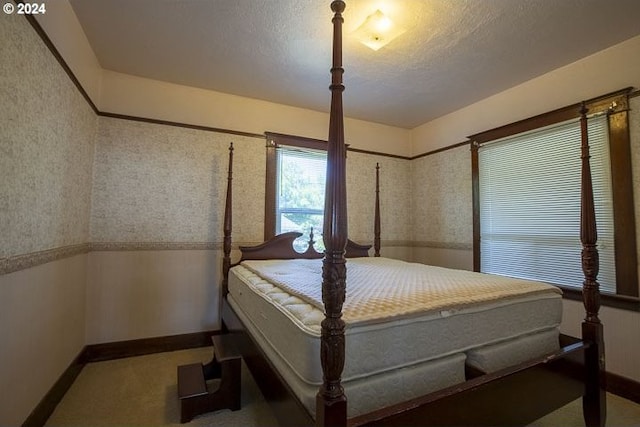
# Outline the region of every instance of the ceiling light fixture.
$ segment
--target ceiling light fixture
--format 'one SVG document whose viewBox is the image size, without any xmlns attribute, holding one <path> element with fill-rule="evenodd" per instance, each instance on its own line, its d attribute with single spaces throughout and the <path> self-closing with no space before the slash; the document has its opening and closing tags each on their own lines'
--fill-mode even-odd
<svg viewBox="0 0 640 427">
<path fill-rule="evenodd" d="M 369 15 L 363 23 L 353 33 L 358 40 L 365 45 L 375 51 L 378 50 L 406 31 L 405 29 L 398 26 L 379 10 L 376 10 L 373 14 Z"/>
</svg>

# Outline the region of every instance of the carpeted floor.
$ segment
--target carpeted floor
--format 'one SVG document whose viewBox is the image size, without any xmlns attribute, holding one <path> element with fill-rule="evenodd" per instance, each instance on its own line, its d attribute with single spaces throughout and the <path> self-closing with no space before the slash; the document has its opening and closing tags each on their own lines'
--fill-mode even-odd
<svg viewBox="0 0 640 427">
<path fill-rule="evenodd" d="M 180 425 L 179 401 L 177 397 L 177 366 L 186 364 L 211 361 L 212 347 L 201 348 L 142 356 L 88 364 L 84 368 L 48 421 L 46 426 L 149 426 Z M 243 363 L 242 372 L 242 409 L 238 411 L 223 410 L 197 417 L 186 426 L 277 426 L 276 421 L 270 409 Z"/>
<path fill-rule="evenodd" d="M 212 351 L 210 347 L 142 356 L 89 364 L 85 367 L 48 421 L 46 426 L 147 426 L 180 425 L 179 406 L 176 385 L 176 370 L 179 365 L 210 361 Z M 223 410 L 197 417 L 188 426 L 276 426 L 276 421 L 270 409 L 245 366 L 243 364 L 242 379 L 242 409 L 238 411 Z M 608 419 L 607 426 L 618 427 L 640 426 L 640 405 L 612 395 L 608 395 Z M 580 401 L 576 401 L 530 425 L 537 427 L 565 427 L 584 426 Z"/>
</svg>

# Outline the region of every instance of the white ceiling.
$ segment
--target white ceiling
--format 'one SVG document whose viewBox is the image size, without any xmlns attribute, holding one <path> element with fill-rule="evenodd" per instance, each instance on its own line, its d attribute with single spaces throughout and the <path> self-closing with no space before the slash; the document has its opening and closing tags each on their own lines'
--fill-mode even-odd
<svg viewBox="0 0 640 427">
<path fill-rule="evenodd" d="M 640 0 L 346 0 L 344 32 L 345 116 L 406 128 L 414 127 L 640 34 Z M 103 68 L 128 74 L 321 111 L 329 110 L 332 15 L 328 0 L 72 0 L 72 5 Z M 407 31 L 388 45 L 375 52 L 357 42 L 350 33 L 378 8 Z"/>
</svg>

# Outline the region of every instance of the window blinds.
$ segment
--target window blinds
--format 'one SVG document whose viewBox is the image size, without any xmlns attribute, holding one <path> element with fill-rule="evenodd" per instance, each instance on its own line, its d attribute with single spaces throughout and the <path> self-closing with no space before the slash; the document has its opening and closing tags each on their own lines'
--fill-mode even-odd
<svg viewBox="0 0 640 427">
<path fill-rule="evenodd" d="M 479 174 L 481 271 L 496 274 L 543 281 L 564 286 L 581 287 L 584 276 L 581 265 L 580 219 L 581 145 L 580 125 L 577 120 L 505 138 L 482 146 L 478 150 Z M 616 293 L 614 246 L 614 231 L 607 117 L 603 115 L 589 120 L 588 127 L 600 261 L 599 281 L 602 291 Z"/>
</svg>

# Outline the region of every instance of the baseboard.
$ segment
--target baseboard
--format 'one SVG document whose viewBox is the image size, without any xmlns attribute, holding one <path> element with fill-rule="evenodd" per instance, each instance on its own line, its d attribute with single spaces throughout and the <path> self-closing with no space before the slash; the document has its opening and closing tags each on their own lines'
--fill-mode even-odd
<svg viewBox="0 0 640 427">
<path fill-rule="evenodd" d="M 82 356 L 82 363 L 88 363 L 130 357 L 156 353 L 202 347 L 211 345 L 211 336 L 221 332 L 216 330 L 177 335 L 131 340 L 100 344 L 87 345 L 84 350 Z"/>
<path fill-rule="evenodd" d="M 149 338 L 101 344 L 87 345 L 72 362 L 32 412 L 22 425 L 24 427 L 43 427 L 46 422 L 84 367 L 86 363 L 102 361 L 148 354 L 202 347 L 211 345 L 211 336 L 222 332 L 217 330 L 169 336 Z M 630 379 L 611 373 L 606 373 L 606 387 L 608 392 L 640 404 L 640 383 Z"/>
<path fill-rule="evenodd" d="M 85 364 L 95 362 L 162 352 L 181 350 L 208 346 L 212 344 L 210 336 L 221 333 L 219 331 L 206 331 L 194 333 L 132 340 L 102 344 L 88 345 L 81 351 L 23 423 L 23 427 L 43 427 L 48 419 L 82 370 Z"/>
<path fill-rule="evenodd" d="M 84 363 L 82 361 L 84 348 L 68 367 L 23 423 L 22 427 L 39 427 L 44 426 L 46 422 L 84 367 Z"/>
<path fill-rule="evenodd" d="M 606 375 L 606 388 L 608 392 L 640 404 L 640 382 L 608 372 Z"/>
</svg>

